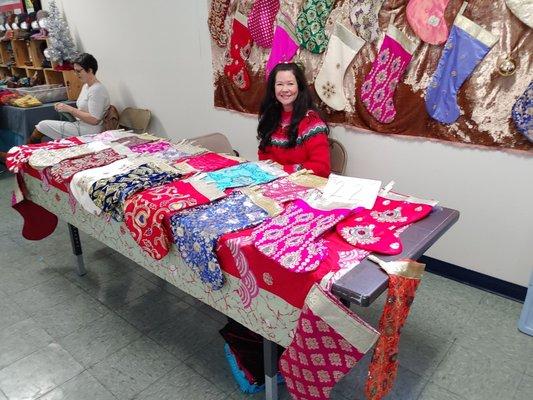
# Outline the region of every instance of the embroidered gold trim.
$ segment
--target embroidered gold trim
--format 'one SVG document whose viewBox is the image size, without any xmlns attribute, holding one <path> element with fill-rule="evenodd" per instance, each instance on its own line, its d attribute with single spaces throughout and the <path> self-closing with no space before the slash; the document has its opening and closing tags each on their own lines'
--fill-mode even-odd
<svg viewBox="0 0 533 400">
<path fill-rule="evenodd" d="M 351 317 L 347 317 L 346 313 L 338 305 L 333 303 L 319 288 L 318 284 L 314 284 L 306 299 L 306 303 L 312 312 L 321 318 L 346 340 L 355 347 L 362 353 L 365 353 L 376 343 L 380 333 L 360 318 L 356 321 Z"/>
<path fill-rule="evenodd" d="M 400 276 L 411 279 L 421 279 L 423 275 L 425 268 L 425 264 L 419 263 L 413 260 L 402 260 L 396 261 L 386 262 L 382 260 L 376 256 L 372 254 L 368 256 L 368 259 L 376 263 L 390 275 L 395 275 Z"/>
<path fill-rule="evenodd" d="M 337 36 L 343 43 L 355 51 L 358 52 L 362 46 L 366 43 L 363 39 L 353 33 L 341 23 L 337 22 L 334 27 L 333 35 Z"/>
<path fill-rule="evenodd" d="M 390 24 L 387 31 L 387 35 L 397 41 L 402 47 L 406 51 L 410 54 L 413 54 L 418 46 L 419 41 L 413 41 L 406 35 L 402 32 L 394 25 Z"/>
<path fill-rule="evenodd" d="M 247 17 L 243 14 L 237 10 L 235 13 L 234 18 L 246 27 L 247 27 Z"/>
<path fill-rule="evenodd" d="M 460 14 L 456 16 L 456 18 L 453 24 L 466 32 L 470 35 L 484 44 L 490 48 L 498 41 L 498 37 L 474 22 Z"/>
<path fill-rule="evenodd" d="M 311 188 L 323 188 L 327 183 L 327 178 L 320 177 L 310 173 L 308 170 L 301 170 L 288 176 L 288 179 L 292 181 L 293 183 Z"/>
</svg>

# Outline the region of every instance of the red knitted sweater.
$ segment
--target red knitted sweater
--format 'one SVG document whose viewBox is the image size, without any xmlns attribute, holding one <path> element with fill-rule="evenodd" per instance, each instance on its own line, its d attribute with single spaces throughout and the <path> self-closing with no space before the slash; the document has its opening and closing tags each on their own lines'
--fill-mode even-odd
<svg viewBox="0 0 533 400">
<path fill-rule="evenodd" d="M 330 153 L 327 132 L 327 126 L 320 118 L 316 112 L 310 110 L 300 123 L 298 129 L 298 136 L 296 146 L 291 148 L 288 147 L 288 136 L 287 131 L 292 112 L 282 112 L 282 115 L 280 127 L 273 133 L 270 145 L 266 147 L 265 151 L 258 150 L 258 156 L 259 160 L 270 159 L 284 166 L 284 170 L 289 173 L 294 172 L 303 168 L 311 170 L 318 176 L 328 177 L 330 173 Z"/>
</svg>

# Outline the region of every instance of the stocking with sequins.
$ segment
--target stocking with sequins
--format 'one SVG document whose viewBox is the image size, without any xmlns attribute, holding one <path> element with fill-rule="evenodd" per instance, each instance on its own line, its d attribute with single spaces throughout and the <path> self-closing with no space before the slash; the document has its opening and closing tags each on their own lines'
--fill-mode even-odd
<svg viewBox="0 0 533 400">
<path fill-rule="evenodd" d="M 347 69 L 357 53 L 366 42 L 354 34 L 340 23 L 336 23 L 324 58 L 322 66 L 315 80 L 314 86 L 317 93 L 323 102 L 333 109 L 339 111 L 344 109 L 346 105 L 346 100 L 344 90 L 344 78 Z"/>
<path fill-rule="evenodd" d="M 295 400 L 329 399 L 333 387 L 363 356 L 373 345 L 379 336 L 376 330 L 367 324 L 353 312 L 342 305 L 338 299 L 315 284 L 306 298 L 304 306 L 300 315 L 293 340 L 282 355 L 279 364 L 280 370 L 286 381 L 288 391 Z"/>
<path fill-rule="evenodd" d="M 283 267 L 294 272 L 302 273 L 315 270 L 319 265 L 321 260 L 327 255 L 327 248 L 319 237 L 341 220 L 347 216 L 350 210 L 346 209 L 339 209 L 326 211 L 313 208 L 303 200 L 299 199 L 289 205 L 283 213 L 273 218 L 256 228 L 252 233 L 254 245 L 260 252 L 277 262 Z"/>
<path fill-rule="evenodd" d="M 208 19 L 208 25 L 211 36 L 217 45 L 221 47 L 226 47 L 227 43 L 228 36 L 225 29 L 225 21 L 228 11 L 230 0 L 212 0 L 211 2 Z"/>
<path fill-rule="evenodd" d="M 334 4 L 334 0 L 306 0 L 300 13 L 297 19 L 297 35 L 300 45 L 302 46 L 311 52 L 319 54 L 325 51 L 328 41 L 325 32 L 325 24 Z"/>
<path fill-rule="evenodd" d="M 272 44 L 274 32 L 274 22 L 280 6 L 280 0 L 256 0 L 248 17 L 248 25 L 250 32 L 252 38 L 257 45 L 266 48 L 270 48 Z"/>
<path fill-rule="evenodd" d="M 427 89 L 425 101 L 428 114 L 437 121 L 447 124 L 455 122 L 461 113 L 457 101 L 457 93 L 462 85 L 497 41 L 497 37 L 469 19 L 460 14 L 456 18 L 438 64 L 437 69 L 434 74 Z"/>
<path fill-rule="evenodd" d="M 366 77 L 361 87 L 361 99 L 365 107 L 372 116 L 381 123 L 389 123 L 394 120 L 396 113 L 393 98 L 398 82 L 412 59 L 412 55 L 416 49 L 418 42 L 413 42 L 394 25 L 390 24 L 377 57 L 373 64 L 372 68 Z"/>
<path fill-rule="evenodd" d="M 425 265 L 409 260 L 404 261 L 384 262 L 376 258 L 376 262 L 389 274 L 388 292 L 387 297 L 380 320 L 378 330 L 381 335 L 377 342 L 371 362 L 365 387 L 365 392 L 367 400 L 381 400 L 391 391 L 396 377 L 399 363 L 398 358 L 399 345 L 401 330 L 407 318 L 423 273 Z"/>
<path fill-rule="evenodd" d="M 425 204 L 420 204 L 403 201 L 393 200 L 377 196 L 378 197 L 372 210 L 365 210 L 361 211 L 339 223 L 336 228 L 338 234 L 349 243 L 358 248 L 376 253 L 392 255 L 401 253 L 402 249 L 402 244 L 399 238 L 394 234 L 397 229 L 421 219 L 427 216 L 432 211 L 432 206 Z"/>
<path fill-rule="evenodd" d="M 232 25 L 232 34 L 230 40 L 230 46 L 226 53 L 226 64 L 224 70 L 225 75 L 241 90 L 247 90 L 250 85 L 250 79 L 246 64 L 246 61 L 250 55 L 252 44 L 253 43 L 247 25 L 247 18 L 237 10 Z"/>
<path fill-rule="evenodd" d="M 379 20 L 378 15 L 384 0 L 351 0 L 350 11 L 350 20 L 355 31 L 356 35 L 368 42 L 372 42 L 379 36 Z"/>
<path fill-rule="evenodd" d="M 440 44 L 445 42 L 448 36 L 448 28 L 444 19 L 444 12 L 450 0 L 409 0 L 406 11 L 407 19 L 411 27 L 418 36 L 425 42 L 432 44 Z"/>
</svg>

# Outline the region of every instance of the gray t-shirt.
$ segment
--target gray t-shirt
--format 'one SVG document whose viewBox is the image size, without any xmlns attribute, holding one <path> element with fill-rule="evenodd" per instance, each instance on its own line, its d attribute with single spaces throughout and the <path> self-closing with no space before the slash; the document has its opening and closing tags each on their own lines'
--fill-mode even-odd
<svg viewBox="0 0 533 400">
<path fill-rule="evenodd" d="M 109 95 L 105 87 L 99 81 L 89 87 L 87 83 L 83 85 L 78 98 L 76 102 L 77 108 L 83 111 L 88 112 L 94 117 L 100 120 L 99 126 L 103 122 L 102 120 L 109 107 L 110 103 Z M 80 121 L 81 124 L 86 124 L 82 121 Z"/>
</svg>

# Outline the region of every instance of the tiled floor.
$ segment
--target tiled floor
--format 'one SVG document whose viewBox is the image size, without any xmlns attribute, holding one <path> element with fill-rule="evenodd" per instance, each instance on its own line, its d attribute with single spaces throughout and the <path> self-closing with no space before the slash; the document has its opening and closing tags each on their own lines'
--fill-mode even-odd
<svg viewBox="0 0 533 400">
<path fill-rule="evenodd" d="M 9 207 L 12 176 L 0 174 L 0 400 L 44 399 L 48 400 L 167 399 L 205 400 L 263 398 L 264 394 L 250 396 L 241 394 L 231 376 L 223 355 L 223 343 L 217 331 L 224 325 L 225 317 L 146 272 L 127 259 L 87 236 L 82 235 L 85 259 L 89 274 L 81 278 L 74 273 L 69 239 L 65 224 L 60 224 L 53 235 L 39 242 L 28 242 L 20 236 L 21 217 Z M 533 398 L 533 338 L 517 332 L 516 324 L 522 305 L 431 274 L 425 275 L 402 336 L 399 374 L 393 393 L 387 398 L 407 400 L 529 400 Z M 334 388 L 333 399 L 363 399 L 364 379 L 369 356 Z M 383 298 L 370 308 L 355 310 L 365 319 L 377 323 Z M 289 399 L 285 387 L 280 387 L 282 399 Z"/>
</svg>

